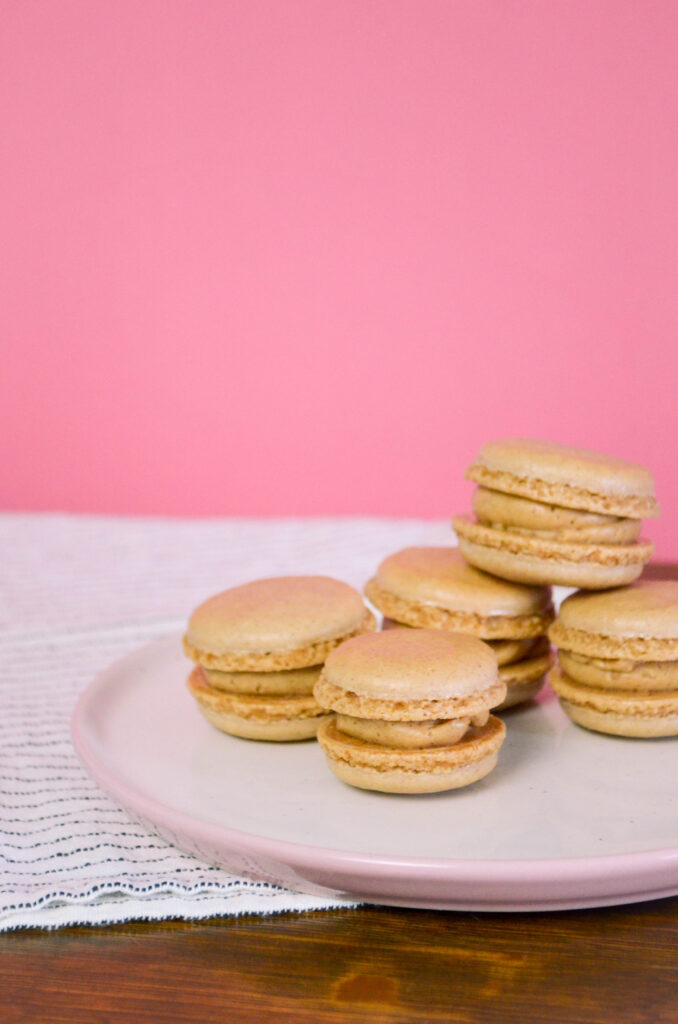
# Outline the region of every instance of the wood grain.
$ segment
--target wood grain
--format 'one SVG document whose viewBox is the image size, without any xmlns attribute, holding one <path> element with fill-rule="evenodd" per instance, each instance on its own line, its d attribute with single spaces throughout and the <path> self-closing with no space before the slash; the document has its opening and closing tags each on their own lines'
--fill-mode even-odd
<svg viewBox="0 0 678 1024">
<path fill-rule="evenodd" d="M 0 936 L 0 1019 L 9 1024 L 42 1021 L 52 1024 L 94 1024 L 98 1022 L 256 1022 L 270 1019 L 299 1022 L 442 1022 L 526 1024 L 549 1021 L 565 1024 L 675 1024 L 678 1020 L 678 898 L 620 908 L 534 915 L 461 914 L 368 907 L 356 910 L 223 919 L 199 924 L 166 922 L 52 932 L 26 931 Z"/>
</svg>

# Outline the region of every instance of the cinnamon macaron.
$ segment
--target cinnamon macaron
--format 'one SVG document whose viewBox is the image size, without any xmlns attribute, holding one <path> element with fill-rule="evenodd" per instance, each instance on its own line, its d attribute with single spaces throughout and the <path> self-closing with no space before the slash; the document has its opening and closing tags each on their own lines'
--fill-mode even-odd
<svg viewBox="0 0 678 1024">
<path fill-rule="evenodd" d="M 517 584 L 496 578 L 469 565 L 455 547 L 408 547 L 389 556 L 381 562 L 374 576 L 365 587 L 365 595 L 385 616 L 384 627 L 405 626 L 461 632 L 483 639 L 492 647 L 498 662 L 500 679 L 507 684 L 507 694 L 501 708 L 527 700 L 539 691 L 551 663 L 550 648 L 545 633 L 553 618 L 550 587 Z"/>
<path fill-rule="evenodd" d="M 358 592 L 343 582 L 320 576 L 266 578 L 236 587 L 209 598 L 192 613 L 184 640 L 185 653 L 196 665 L 188 679 L 188 687 L 206 718 L 220 730 L 245 738 L 282 741 L 312 738 L 325 714 L 312 695 L 324 658 L 343 640 L 377 627 L 375 617 L 367 608 Z"/>
<path fill-rule="evenodd" d="M 568 715 L 578 724 L 592 730 L 621 736 L 646 738 L 678 735 L 678 581 L 639 581 L 626 587 L 597 594 L 578 593 L 566 598 L 549 632 L 558 648 L 558 667 L 551 675 L 551 683 Z"/>
<path fill-rule="evenodd" d="M 466 635 L 430 629 L 395 629 L 352 638 L 331 653 L 313 690 L 317 702 L 335 715 L 319 725 L 318 738 L 332 771 L 343 781 L 355 787 L 391 793 L 431 793 L 462 787 L 481 779 L 494 768 L 505 733 L 505 725 L 489 711 L 504 700 L 506 686 L 499 680 L 496 658 L 484 642 Z"/>
<path fill-rule="evenodd" d="M 465 476 L 479 484 L 473 499 L 475 517 L 459 516 L 452 518 L 462 554 L 476 567 L 506 579 L 524 583 L 565 585 L 598 590 L 626 584 L 638 577 L 653 551 L 652 543 L 640 536 L 642 518 L 658 516 L 653 477 L 645 467 L 600 453 L 537 440 L 507 439 L 484 444 Z"/>
</svg>

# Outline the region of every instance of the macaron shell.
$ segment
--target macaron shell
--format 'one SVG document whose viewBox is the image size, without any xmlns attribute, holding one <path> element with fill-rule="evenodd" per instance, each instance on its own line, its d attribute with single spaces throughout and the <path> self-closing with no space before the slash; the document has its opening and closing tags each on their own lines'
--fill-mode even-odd
<svg viewBox="0 0 678 1024">
<path fill-rule="evenodd" d="M 470 717 L 498 706 L 506 698 L 506 685 L 498 680 L 493 686 L 479 690 L 464 697 L 425 700 L 389 699 L 360 695 L 331 683 L 323 674 L 314 688 L 314 697 L 321 707 L 358 718 L 391 721 L 403 721 L 407 722 Z"/>
<path fill-rule="evenodd" d="M 627 564 L 611 565 L 582 561 L 574 562 L 551 557 L 547 558 L 513 552 L 494 546 L 490 547 L 473 541 L 459 534 L 459 547 L 466 558 L 473 564 L 487 572 L 518 582 L 560 585 L 596 590 L 617 587 L 630 583 L 640 575 L 644 564 L 651 554 L 643 552 L 643 560 Z"/>
<path fill-rule="evenodd" d="M 507 690 L 505 699 L 495 710 L 500 711 L 533 698 L 540 690 L 544 684 L 547 674 L 553 663 L 553 656 L 547 640 L 543 637 L 543 641 L 536 646 L 535 655 L 499 668 L 500 680 L 505 683 Z"/>
<path fill-rule="evenodd" d="M 537 530 L 514 527 L 506 528 L 500 525 L 492 523 L 481 523 L 495 529 L 507 529 L 511 534 L 561 543 L 566 543 L 570 542 L 591 544 L 630 545 L 639 539 L 643 523 L 639 520 L 616 518 L 610 517 L 610 523 L 578 529 L 566 528 L 555 530 Z"/>
<path fill-rule="evenodd" d="M 557 623 L 564 628 L 603 634 L 622 638 L 639 637 L 678 640 L 678 580 L 641 580 L 628 587 L 606 594 L 573 594 L 562 603 Z"/>
<path fill-rule="evenodd" d="M 400 624 L 421 629 L 437 629 L 463 633 L 483 639 L 534 637 L 544 632 L 554 616 L 550 609 L 541 613 L 519 616 L 492 615 L 484 617 L 472 612 L 452 611 L 431 605 L 423 605 L 383 590 L 374 578 L 365 586 L 365 595 L 388 618 Z"/>
<path fill-rule="evenodd" d="M 547 649 L 536 656 L 528 658 L 500 667 L 499 672 L 500 680 L 507 685 L 532 681 L 544 676 L 552 667 L 554 658 L 551 650 Z"/>
<path fill-rule="evenodd" d="M 549 629 L 548 634 L 551 640 L 558 648 L 598 658 L 625 659 L 636 661 L 678 661 L 678 639 L 657 639 L 650 637 L 624 637 L 601 634 L 566 627 L 557 619 Z"/>
<path fill-rule="evenodd" d="M 355 787 L 389 793 L 412 794 L 440 792 L 468 785 L 486 776 L 496 765 L 498 752 L 505 735 L 505 725 L 492 715 L 485 727 L 469 731 L 464 739 L 454 745 L 423 750 L 384 748 L 340 733 L 333 721 L 323 723 L 318 731 L 318 740 L 326 755 L 329 767 L 341 780 Z"/>
<path fill-rule="evenodd" d="M 438 793 L 466 787 L 484 778 L 496 767 L 498 756 L 495 752 L 483 759 L 443 772 L 427 772 L 423 770 L 413 772 L 397 769 L 383 770 L 351 765 L 344 761 L 335 759 L 327 755 L 328 766 L 339 780 L 355 788 L 391 794 L 410 795 Z"/>
<path fill-rule="evenodd" d="M 242 718 L 233 713 L 221 712 L 201 705 L 200 709 L 208 722 L 221 731 L 242 739 L 272 742 L 294 742 L 315 739 L 320 722 L 327 720 L 327 716 L 321 716 L 305 719 L 276 719 L 269 722 Z"/>
<path fill-rule="evenodd" d="M 501 712 L 520 704 L 525 703 L 535 697 L 543 687 L 546 680 L 546 674 L 533 680 L 522 682 L 512 682 L 507 685 L 507 694 L 505 700 L 494 710 Z"/>
<path fill-rule="evenodd" d="M 585 543 L 572 541 L 562 542 L 490 527 L 477 523 L 467 516 L 454 516 L 452 524 L 459 537 L 465 539 L 479 545 L 496 548 L 503 551 L 545 560 L 613 566 L 634 564 L 638 563 L 642 566 L 651 556 L 653 549 L 652 542 L 642 539 L 635 543 L 618 545 Z"/>
<path fill-rule="evenodd" d="M 315 736 L 319 722 L 328 715 L 317 704 L 312 696 L 290 696 L 284 697 L 235 694 L 216 690 L 209 685 L 200 667 L 195 667 L 187 679 L 187 686 L 207 720 L 221 730 L 243 738 L 282 741 L 306 739 Z"/>
<path fill-rule="evenodd" d="M 539 641 L 540 637 L 530 637 L 523 639 L 513 639 L 499 640 L 482 638 L 485 643 L 493 650 L 499 666 L 515 661 L 527 655 Z M 384 618 L 382 622 L 382 630 L 401 628 L 415 628 L 406 623 L 398 622 L 390 618 Z"/>
<path fill-rule="evenodd" d="M 204 668 L 203 671 L 208 683 L 215 689 L 233 693 L 256 695 L 312 695 L 314 683 L 319 679 L 321 665 L 279 672 L 225 672 Z"/>
<path fill-rule="evenodd" d="M 467 471 L 467 477 L 491 489 L 534 499 L 541 502 L 606 514 L 642 518 L 658 514 L 652 475 L 643 466 L 597 452 L 533 439 L 504 439 L 483 445 L 475 461 Z"/>
<path fill-rule="evenodd" d="M 351 633 L 295 650 L 262 654 L 245 654 L 229 653 L 215 654 L 195 647 L 186 635 L 183 642 L 185 653 L 192 661 L 205 667 L 227 672 L 258 672 L 277 672 L 323 664 L 332 650 L 345 640 L 376 629 L 377 623 L 375 616 L 363 605 L 364 613 L 359 627 Z"/>
<path fill-rule="evenodd" d="M 617 691 L 584 686 L 574 681 L 559 669 L 555 669 L 550 676 L 551 685 L 558 696 L 565 711 L 577 723 L 593 730 L 629 737 L 657 737 L 678 735 L 678 690 L 669 692 L 631 691 Z"/>
<path fill-rule="evenodd" d="M 581 706 L 562 699 L 560 702 L 563 709 L 571 720 L 588 730 L 626 738 L 648 739 L 669 737 L 678 735 L 678 715 L 657 719 L 645 719 L 629 715 L 623 715 L 610 712 L 599 712 L 587 707 Z"/>
<path fill-rule="evenodd" d="M 289 576 L 256 580 L 224 591 L 211 597 L 194 610 L 189 620 L 186 636 L 190 647 L 210 655 L 262 655 L 292 652 L 346 636 L 360 629 L 366 610 L 360 594 L 346 583 L 325 576 Z"/>
<path fill-rule="evenodd" d="M 473 613 L 482 618 L 528 616 L 545 612 L 551 607 L 551 595 L 548 588 L 517 585 L 484 574 L 468 564 L 456 547 L 410 547 L 394 553 L 381 562 L 374 577 L 378 589 L 419 606 L 433 606 L 450 612 Z"/>
<path fill-rule="evenodd" d="M 527 639 L 517 640 L 484 640 L 495 654 L 499 667 L 518 661 L 524 658 L 534 650 L 536 646 L 540 644 L 541 637 L 531 637 Z"/>
<path fill-rule="evenodd" d="M 621 690 L 678 690 L 678 661 L 656 662 L 634 662 L 623 659 L 604 659 L 588 658 L 563 649 L 558 650 L 558 661 L 562 670 L 571 680 L 597 688 Z"/>
<path fill-rule="evenodd" d="M 558 617 L 549 630 L 550 637 L 559 648 L 590 657 L 650 662 L 678 660 L 678 580 L 650 581 L 641 580 L 631 585 L 603 594 L 573 594 L 562 603 Z"/>
<path fill-rule="evenodd" d="M 362 635 L 347 641 L 331 653 L 324 666 L 321 678 L 346 691 L 369 698 L 413 702 L 464 698 L 491 688 L 497 681 L 496 659 L 490 648 L 478 639 L 464 634 L 430 629 L 397 629 Z M 371 715 L 360 717 L 384 717 Z"/>
</svg>

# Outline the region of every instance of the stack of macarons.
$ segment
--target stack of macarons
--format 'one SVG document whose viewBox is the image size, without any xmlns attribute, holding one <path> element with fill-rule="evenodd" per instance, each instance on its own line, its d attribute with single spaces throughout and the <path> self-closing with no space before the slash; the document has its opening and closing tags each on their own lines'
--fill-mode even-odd
<svg viewBox="0 0 678 1024">
<path fill-rule="evenodd" d="M 534 440 L 505 439 L 485 444 L 465 475 L 479 485 L 472 500 L 475 517 L 457 516 L 452 519 L 462 554 L 475 567 L 511 581 L 535 584 L 556 584 L 596 590 L 628 584 L 639 576 L 653 549 L 651 542 L 640 537 L 642 519 L 658 515 L 653 478 L 644 467 L 592 451 Z"/>
<path fill-rule="evenodd" d="M 328 657 L 313 692 L 319 704 L 335 713 L 319 725 L 318 740 L 336 777 L 355 787 L 391 793 L 431 793 L 462 787 L 477 781 L 494 769 L 506 726 L 489 711 L 504 700 L 506 686 L 499 680 L 496 659 L 488 646 L 472 636 L 431 629 L 395 629 L 356 637 L 340 645 Z"/>
<path fill-rule="evenodd" d="M 462 633 L 484 640 L 492 649 L 498 662 L 500 679 L 508 689 L 499 710 L 532 698 L 542 686 L 552 661 L 546 631 L 553 618 L 550 588 L 543 586 L 532 586 L 505 581 L 481 571 L 468 564 L 457 548 L 449 547 L 409 547 L 385 558 L 365 588 L 366 597 L 385 615 L 384 628 L 404 626 Z"/>
<path fill-rule="evenodd" d="M 634 737 L 678 735 L 678 583 L 633 583 L 652 554 L 652 543 L 640 537 L 643 518 L 658 515 L 652 476 L 641 466 L 591 451 L 538 441 L 509 439 L 484 444 L 466 475 L 478 484 L 473 500 L 474 517 L 453 517 L 460 547 L 409 547 L 384 558 L 364 592 L 384 617 L 384 630 L 376 634 L 376 619 L 352 586 L 324 576 L 261 579 L 220 593 L 198 606 L 190 619 L 183 647 L 195 665 L 187 684 L 205 717 L 219 729 L 242 738 L 279 741 L 318 738 L 334 774 L 353 786 L 387 792 L 422 793 L 458 788 L 481 779 L 494 768 L 506 728 L 490 711 L 526 701 L 538 692 L 552 663 L 547 633 L 559 649 L 559 664 L 551 680 L 568 716 L 588 729 Z M 550 590 L 552 583 L 583 588 L 564 602 L 555 623 Z"/>
<path fill-rule="evenodd" d="M 595 731 L 629 737 L 657 737 L 678 735 L 678 581 L 639 581 L 626 587 L 599 593 L 576 593 L 565 600 L 549 633 L 558 650 L 558 668 L 552 673 L 551 683 L 568 715 L 578 724 Z"/>
<path fill-rule="evenodd" d="M 357 591 L 345 583 L 320 575 L 263 579 L 232 588 L 209 598 L 192 613 L 184 640 L 185 653 L 195 664 L 187 683 L 204 716 L 220 730 L 249 739 L 283 741 L 314 738 L 320 723 L 328 714 L 313 697 L 313 688 L 327 655 L 344 640 L 376 628 L 376 621 Z"/>
</svg>

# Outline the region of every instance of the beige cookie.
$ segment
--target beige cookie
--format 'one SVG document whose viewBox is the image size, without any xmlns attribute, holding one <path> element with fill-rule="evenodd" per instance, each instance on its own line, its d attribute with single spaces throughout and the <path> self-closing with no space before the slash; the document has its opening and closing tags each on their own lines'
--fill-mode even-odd
<svg viewBox="0 0 678 1024">
<path fill-rule="evenodd" d="M 556 646 L 565 650 L 595 658 L 626 659 L 635 662 L 678 661 L 678 580 L 637 581 L 628 587 L 602 594 L 573 594 L 563 602 L 556 620 L 549 629 L 550 638 Z"/>
<path fill-rule="evenodd" d="M 531 699 L 540 691 L 546 679 L 547 674 L 553 663 L 553 658 L 547 638 L 542 638 L 530 657 L 499 667 L 499 678 L 506 686 L 507 690 L 505 700 L 495 709 L 500 711 Z"/>
<path fill-rule="evenodd" d="M 505 665 L 525 657 L 540 641 L 541 637 L 533 637 L 526 639 L 504 640 L 483 640 L 493 650 L 499 666 Z M 385 617 L 382 622 L 382 629 L 415 628 Z"/>
<path fill-rule="evenodd" d="M 202 667 L 196 666 L 188 677 L 188 687 L 206 719 L 219 730 L 246 739 L 274 741 L 293 741 L 314 738 L 321 722 L 328 716 L 311 695 L 276 696 L 272 695 L 259 696 L 232 693 L 209 686 Z"/>
<path fill-rule="evenodd" d="M 458 538 L 460 551 L 469 562 L 481 570 L 512 581 L 535 584 L 555 584 L 591 589 L 605 589 L 630 583 L 641 574 L 644 564 L 650 559 L 653 549 L 652 543 L 643 539 L 633 543 L 621 545 L 565 542 L 485 526 L 466 516 L 455 516 L 451 522 Z"/>
<path fill-rule="evenodd" d="M 557 584 L 589 589 L 603 589 L 625 585 L 637 578 L 652 554 L 653 544 L 640 536 L 642 517 L 658 515 L 652 476 L 644 467 L 596 452 L 530 439 L 506 439 L 485 444 L 465 475 L 479 484 L 473 499 L 475 517 L 459 516 L 452 518 L 462 555 L 476 568 L 510 581 L 528 584 Z"/>
<path fill-rule="evenodd" d="M 609 544 L 627 544 L 639 539 L 643 523 L 637 519 L 609 516 L 545 504 L 478 486 L 472 498 L 473 511 L 479 523 L 486 526 L 544 539 Z"/>
<path fill-rule="evenodd" d="M 585 686 L 572 680 L 559 669 L 554 669 L 550 677 L 551 685 L 560 699 L 561 705 L 570 718 L 579 725 L 594 731 L 632 738 L 652 738 L 674 736 L 678 735 L 678 690 L 657 692 L 645 691 L 614 690 Z"/>
<path fill-rule="evenodd" d="M 659 511 L 654 492 L 654 481 L 649 471 L 643 466 L 597 452 L 533 439 L 504 439 L 484 444 L 466 474 L 467 478 L 489 489 L 547 504 L 611 516 L 639 519 L 657 516 Z"/>
<path fill-rule="evenodd" d="M 386 792 L 405 793 L 436 792 L 470 784 L 486 775 L 494 767 L 504 734 L 503 724 L 488 712 L 505 698 L 506 686 L 499 680 L 496 659 L 490 648 L 475 637 L 438 630 L 420 629 L 393 629 L 351 639 L 331 653 L 313 693 L 321 707 L 337 712 L 335 720 L 324 724 L 317 734 L 333 773 L 349 785 Z"/>
<path fill-rule="evenodd" d="M 419 748 L 391 748 L 367 742 L 340 731 L 334 721 L 325 721 L 318 731 L 318 740 L 326 755 L 330 768 L 339 779 L 355 787 L 388 793 L 419 794 L 445 791 L 469 785 L 488 775 L 496 765 L 499 749 L 505 736 L 505 725 L 497 718 L 491 715 L 486 726 L 468 731 L 463 739 L 450 746 Z"/>
<path fill-rule="evenodd" d="M 376 628 L 376 620 L 366 607 L 359 593 L 345 583 L 323 576 L 279 577 L 254 581 L 217 594 L 198 607 L 191 616 L 184 642 L 185 651 L 190 659 L 206 668 L 226 672 L 252 672 L 289 670 L 322 664 L 329 653 L 345 639 Z"/>
<path fill-rule="evenodd" d="M 558 646 L 559 668 L 551 673 L 551 683 L 568 715 L 577 723 L 592 730 L 630 737 L 657 737 L 678 735 L 678 581 L 639 581 L 627 587 L 599 594 L 573 594 L 563 602 L 557 619 L 550 629 L 551 638 Z"/>
<path fill-rule="evenodd" d="M 366 596 L 386 616 L 405 625 L 423 628 L 436 628 L 465 633 L 485 639 L 522 639 L 536 637 L 544 633 L 553 616 L 549 587 L 518 585 L 494 578 L 470 566 L 457 548 L 451 547 L 410 547 L 397 552 L 384 559 L 365 589 Z"/>
<path fill-rule="evenodd" d="M 595 658 L 562 649 L 558 651 L 558 662 L 564 673 L 574 681 L 597 688 L 621 690 L 678 690 L 678 661 L 634 661 L 625 658 L 611 659 Z"/>
<path fill-rule="evenodd" d="M 258 672 L 228 672 L 205 668 L 203 670 L 208 683 L 215 689 L 233 693 L 256 695 L 310 695 L 323 667 L 317 665 L 304 668 L 280 671 Z"/>
</svg>

